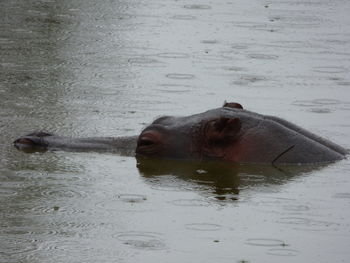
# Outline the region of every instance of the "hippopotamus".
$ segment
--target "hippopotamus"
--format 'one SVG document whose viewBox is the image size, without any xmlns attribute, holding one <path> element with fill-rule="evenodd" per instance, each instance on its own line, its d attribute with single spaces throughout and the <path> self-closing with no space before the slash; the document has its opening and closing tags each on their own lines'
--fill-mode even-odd
<svg viewBox="0 0 350 263">
<path fill-rule="evenodd" d="M 201 113 L 183 117 L 163 116 L 153 121 L 150 125 L 143 129 L 139 136 L 119 137 L 107 137 L 73 138 L 59 136 L 44 132 L 36 132 L 28 134 L 14 141 L 16 147 L 23 150 L 41 150 L 100 151 L 117 152 L 121 154 L 165 159 L 196 160 L 217 160 L 234 163 L 267 164 L 311 164 L 332 162 L 346 158 L 348 151 L 342 147 L 330 141 L 320 137 L 296 125 L 277 117 L 260 114 L 246 110 L 238 103 L 226 103 L 221 107 Z"/>
</svg>

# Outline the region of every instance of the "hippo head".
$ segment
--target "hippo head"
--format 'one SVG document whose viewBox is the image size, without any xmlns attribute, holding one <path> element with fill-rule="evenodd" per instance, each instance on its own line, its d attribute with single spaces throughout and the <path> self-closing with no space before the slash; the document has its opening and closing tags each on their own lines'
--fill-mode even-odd
<svg viewBox="0 0 350 263">
<path fill-rule="evenodd" d="M 157 119 L 142 131 L 138 139 L 136 151 L 136 155 L 169 159 L 225 159 L 229 149 L 232 149 L 234 145 L 240 136 L 241 128 L 241 122 L 239 117 L 235 117 L 232 113 L 228 114 L 220 108 L 202 113 L 186 117 L 176 117 L 164 116 Z M 239 103 L 225 103 L 223 109 L 234 109 L 240 112 L 243 108 Z"/>
<path fill-rule="evenodd" d="M 202 113 L 184 117 L 174 117 L 166 116 L 156 119 L 152 124 L 145 128 L 139 136 L 115 137 L 72 138 L 59 136 L 43 132 L 30 133 L 14 141 L 15 146 L 21 150 L 30 151 L 46 150 L 105 151 L 117 152 L 128 155 L 135 152 L 136 143 L 136 155 L 166 159 L 176 159 L 199 160 L 207 159 L 222 160 L 237 163 L 282 164 L 310 164 L 330 162 L 343 159 L 348 155 L 348 150 L 323 138 L 317 136 L 294 124 L 279 118 L 247 111 L 239 103 L 225 103 L 223 107 L 206 111 Z"/>
<path fill-rule="evenodd" d="M 137 156 L 142 156 L 169 159 L 177 159 L 200 160 L 207 159 L 221 160 L 238 163 L 288 164 L 323 163 L 343 159 L 347 153 L 345 149 L 327 140 L 313 134 L 285 120 L 271 116 L 263 115 L 245 110 L 239 103 L 225 103 L 223 107 L 185 117 L 171 117 L 167 116 L 159 118 L 143 130 L 138 138 L 136 152 Z"/>
</svg>

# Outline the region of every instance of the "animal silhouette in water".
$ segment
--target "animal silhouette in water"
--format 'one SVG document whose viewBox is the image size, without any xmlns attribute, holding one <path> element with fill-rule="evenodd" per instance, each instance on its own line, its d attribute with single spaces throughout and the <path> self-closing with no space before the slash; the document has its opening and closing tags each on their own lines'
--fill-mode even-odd
<svg viewBox="0 0 350 263">
<path fill-rule="evenodd" d="M 43 150 L 100 151 L 117 152 L 121 154 L 143 156 L 155 158 L 193 160 L 219 160 L 236 163 L 277 164 L 310 164 L 331 162 L 345 158 L 347 150 L 340 146 L 316 135 L 298 126 L 280 118 L 260 114 L 245 110 L 239 103 L 226 103 L 221 107 L 201 113 L 183 117 L 164 116 L 157 119 L 144 129 L 139 136 L 119 137 L 107 137 L 73 138 L 59 136 L 43 132 L 32 133 L 15 140 L 14 144 L 17 148 L 27 151 Z"/>
</svg>

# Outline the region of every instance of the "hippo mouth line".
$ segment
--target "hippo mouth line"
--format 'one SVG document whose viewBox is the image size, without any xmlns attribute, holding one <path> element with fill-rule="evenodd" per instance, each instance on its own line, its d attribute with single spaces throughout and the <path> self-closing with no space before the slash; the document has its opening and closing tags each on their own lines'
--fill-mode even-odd
<svg viewBox="0 0 350 263">
<path fill-rule="evenodd" d="M 271 163 L 272 165 L 280 158 L 285 154 L 291 150 L 296 146 L 294 145 L 293 145 L 289 147 L 274 158 Z"/>
</svg>

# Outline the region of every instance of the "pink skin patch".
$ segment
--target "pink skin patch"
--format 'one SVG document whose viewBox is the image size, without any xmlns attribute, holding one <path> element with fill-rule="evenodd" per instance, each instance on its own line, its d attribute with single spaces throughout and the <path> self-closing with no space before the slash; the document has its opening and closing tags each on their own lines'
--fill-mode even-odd
<svg viewBox="0 0 350 263">
<path fill-rule="evenodd" d="M 33 141 L 29 139 L 25 138 L 20 138 L 22 139 L 18 139 L 16 142 L 17 144 L 32 145 L 33 143 Z"/>
</svg>

